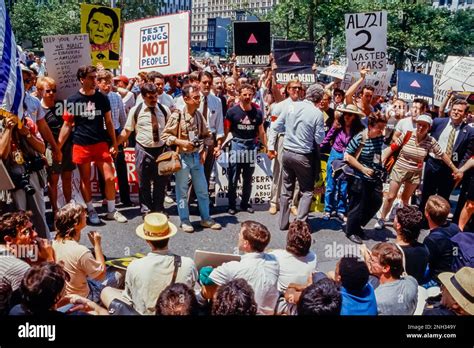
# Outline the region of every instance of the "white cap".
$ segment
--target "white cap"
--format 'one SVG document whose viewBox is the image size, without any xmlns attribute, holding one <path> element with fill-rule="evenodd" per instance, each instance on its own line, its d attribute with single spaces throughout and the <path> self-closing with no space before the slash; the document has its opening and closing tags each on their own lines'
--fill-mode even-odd
<svg viewBox="0 0 474 348">
<path fill-rule="evenodd" d="M 433 122 L 432 117 L 430 115 L 426 114 L 422 114 L 417 117 L 416 122 L 425 122 L 429 124 L 431 126 Z"/>
</svg>

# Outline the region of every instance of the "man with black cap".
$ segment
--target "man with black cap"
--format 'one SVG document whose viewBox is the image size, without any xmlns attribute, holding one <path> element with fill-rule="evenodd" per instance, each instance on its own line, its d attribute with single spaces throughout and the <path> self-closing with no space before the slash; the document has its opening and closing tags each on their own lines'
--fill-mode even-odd
<svg viewBox="0 0 474 348">
<path fill-rule="evenodd" d="M 324 94 L 324 88 L 319 84 L 314 84 L 309 87 L 306 92 L 306 99 L 303 101 L 297 101 L 293 103 L 292 107 L 286 108 L 275 122 L 271 126 L 273 131 L 280 132 L 285 132 L 285 137 L 283 145 L 284 150 L 282 163 L 283 165 L 283 187 L 280 202 L 280 230 L 287 230 L 289 225 L 289 216 L 290 212 L 289 207 L 296 181 L 298 181 L 302 195 L 298 209 L 298 213 L 297 220 L 306 221 L 312 201 L 314 185 L 316 177 L 319 176 L 319 155 L 318 148 L 325 136 L 323 115 L 319 108 L 317 107 Z"/>
</svg>

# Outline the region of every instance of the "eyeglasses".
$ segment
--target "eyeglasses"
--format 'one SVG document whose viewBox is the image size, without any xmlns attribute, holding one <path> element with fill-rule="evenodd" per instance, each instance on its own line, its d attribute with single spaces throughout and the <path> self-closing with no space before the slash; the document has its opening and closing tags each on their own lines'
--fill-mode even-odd
<svg viewBox="0 0 474 348">
<path fill-rule="evenodd" d="M 289 87 L 289 89 L 298 90 L 302 90 L 302 87 L 296 86 L 291 86 L 293 87 Z"/>
<path fill-rule="evenodd" d="M 55 89 L 49 89 L 45 90 L 45 93 L 55 93 L 58 91 Z"/>
<path fill-rule="evenodd" d="M 201 97 L 199 96 L 195 96 L 191 97 L 191 98 L 196 101 L 200 101 Z"/>
</svg>

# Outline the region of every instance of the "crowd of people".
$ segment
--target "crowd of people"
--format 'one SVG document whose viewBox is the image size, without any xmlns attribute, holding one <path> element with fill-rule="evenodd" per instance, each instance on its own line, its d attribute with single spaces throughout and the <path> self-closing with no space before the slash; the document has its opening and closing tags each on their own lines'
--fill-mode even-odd
<svg viewBox="0 0 474 348">
<path fill-rule="evenodd" d="M 473 163 L 474 131 L 468 103 L 451 93 L 439 108 L 430 107 L 424 98 L 407 102 L 397 98 L 394 88 L 382 96 L 374 95 L 374 88 L 363 83 L 370 69 L 361 68 L 360 78 L 344 92 L 337 81 L 306 86 L 296 79 L 284 85 L 276 84 L 274 62 L 264 69 L 241 69 L 234 59 L 221 65 L 192 59 L 190 74 L 166 77 L 156 70 L 133 77 L 117 76 L 100 66 L 82 66 L 77 73 L 80 89 L 64 101 L 57 101 L 57 83 L 38 67 L 42 60 L 22 63 L 25 116 L 0 120 L 0 155 L 15 188 L 0 192 L 0 284 L 1 314 L 204 315 L 474 315 L 474 240 L 470 222 L 474 207 Z M 188 205 L 197 200 L 201 227 L 219 231 L 223 227 L 212 218 L 212 183 L 217 159 L 224 155 L 228 164 L 228 214 L 255 213 L 251 201 L 252 181 L 258 153 L 265 153 L 274 162 L 269 214 L 279 214 L 279 229 L 288 233 L 285 250 L 267 250 L 272 235 L 266 226 L 252 220 L 241 223 L 238 245 L 240 260 L 197 269 L 193 259 L 171 253 L 168 240 L 179 232 L 193 233 Z M 103 223 L 93 204 L 91 185 L 91 162 L 99 170 L 103 200 L 107 213 L 101 218 L 127 224 L 127 219 L 117 208 L 135 205 L 130 197 L 124 147 L 134 147 L 139 189 L 138 209 L 143 218 L 135 233 L 152 249 L 145 257 L 131 262 L 126 272 L 106 265 L 99 231 L 87 234 L 93 249 L 80 244 L 83 227 Z M 338 219 L 349 241 L 359 245 L 360 255 L 346 255 L 338 261 L 334 272 L 318 272 L 317 255 L 310 250 L 312 230 L 308 220 L 323 161 L 327 164 L 322 220 Z M 378 243 L 369 250 L 365 243 L 364 227 L 375 217 L 375 229 L 383 229 L 392 215 L 396 241 Z M 179 222 L 177 227 L 169 219 L 165 201 L 170 199 L 173 179 Z M 80 191 L 85 205 L 72 201 L 72 173 L 77 167 L 80 178 Z M 47 220 L 45 192 L 49 195 L 53 219 Z M 456 186 L 460 186 L 455 208 L 449 201 Z M 424 240 L 419 240 L 422 228 L 430 230 Z M 57 196 L 63 196 L 66 204 L 61 206 Z M 236 194 L 241 183 L 242 194 Z"/>
</svg>

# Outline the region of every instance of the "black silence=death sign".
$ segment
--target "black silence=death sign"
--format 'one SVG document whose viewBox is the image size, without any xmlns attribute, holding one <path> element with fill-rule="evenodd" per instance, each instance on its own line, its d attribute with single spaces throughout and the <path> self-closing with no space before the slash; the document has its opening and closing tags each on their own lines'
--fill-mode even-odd
<svg viewBox="0 0 474 348">
<path fill-rule="evenodd" d="M 261 66 L 267 66 L 269 63 L 269 55 L 271 51 L 270 26 L 270 22 L 234 22 L 234 52 L 236 56 L 237 62 L 240 66 L 246 66 L 250 67 Z"/>
<path fill-rule="evenodd" d="M 316 82 L 314 73 L 312 69 L 315 57 L 314 48 L 314 43 L 312 42 L 282 40 L 273 40 L 273 50 L 275 62 L 277 66 L 276 75 L 276 83 L 287 83 L 292 80 L 298 79 L 302 83 L 306 85 L 310 85 Z"/>
<path fill-rule="evenodd" d="M 346 50 L 348 62 L 347 72 L 354 72 L 358 71 L 363 67 L 369 68 L 374 71 L 386 71 L 387 51 L 387 11 L 380 11 L 378 12 L 345 14 Z"/>
</svg>

